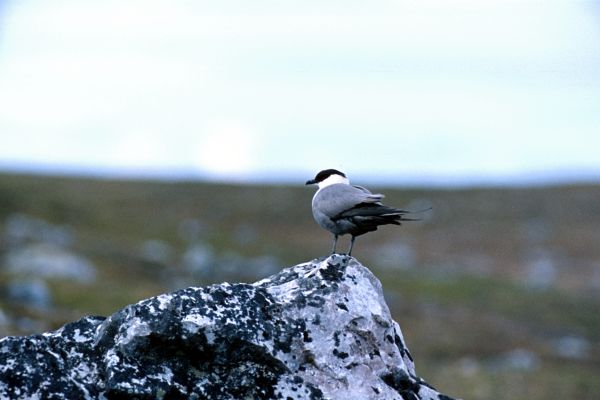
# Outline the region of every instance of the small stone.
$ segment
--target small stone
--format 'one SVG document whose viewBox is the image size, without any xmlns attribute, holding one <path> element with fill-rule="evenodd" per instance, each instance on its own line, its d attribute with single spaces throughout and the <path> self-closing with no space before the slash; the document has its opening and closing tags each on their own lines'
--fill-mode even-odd
<svg viewBox="0 0 600 400">
<path fill-rule="evenodd" d="M 17 248 L 8 252 L 5 257 L 6 270 L 10 273 L 16 275 L 29 275 L 41 278 L 60 279 L 69 279 L 83 283 L 90 283 L 94 281 L 96 277 L 96 270 L 91 261 L 84 257 L 58 246 L 45 243 L 39 243 Z"/>
<path fill-rule="evenodd" d="M 8 284 L 6 290 L 8 299 L 15 302 L 35 308 L 44 310 L 50 308 L 52 301 L 51 292 L 47 284 L 43 281 L 38 279 L 23 281 L 13 281 Z"/>
</svg>

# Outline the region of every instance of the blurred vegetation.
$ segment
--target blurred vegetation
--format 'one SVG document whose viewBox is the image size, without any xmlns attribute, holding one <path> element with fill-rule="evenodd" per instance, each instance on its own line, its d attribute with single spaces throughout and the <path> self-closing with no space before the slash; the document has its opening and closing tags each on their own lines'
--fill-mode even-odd
<svg viewBox="0 0 600 400">
<path fill-rule="evenodd" d="M 539 188 L 413 189 L 381 188 L 387 204 L 415 210 L 434 207 L 420 222 L 390 227 L 357 239 L 354 255 L 381 279 L 394 318 L 400 323 L 420 375 L 447 394 L 468 399 L 493 399 L 600 398 L 600 197 L 600 186 L 577 185 Z M 0 176 L 0 291 L 0 334 L 27 334 L 56 327 L 87 314 L 107 315 L 128 304 L 157 294 L 191 285 L 200 286 L 222 281 L 255 281 L 281 268 L 328 254 L 332 238 L 312 221 L 310 203 L 314 189 L 299 186 L 232 185 L 192 182 L 120 181 L 98 179 L 4 174 Z M 89 283 L 57 278 L 44 278 L 51 294 L 51 305 L 35 308 L 11 298 L 6 290 L 16 278 L 8 266 L 12 253 L 31 242 L 31 238 L 14 244 L 8 232 L 16 214 L 72 232 L 72 240 L 63 246 L 94 264 L 97 276 Z M 349 242 L 344 238 L 337 249 L 343 249 Z"/>
</svg>

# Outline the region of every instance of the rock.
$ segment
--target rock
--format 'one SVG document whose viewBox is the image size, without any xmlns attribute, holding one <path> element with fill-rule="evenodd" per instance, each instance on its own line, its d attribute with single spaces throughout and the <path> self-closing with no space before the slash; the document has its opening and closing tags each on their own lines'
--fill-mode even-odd
<svg viewBox="0 0 600 400">
<path fill-rule="evenodd" d="M 201 221 L 197 219 L 193 219 L 189 218 L 181 221 L 178 226 L 178 234 L 180 238 L 188 242 L 194 242 L 201 238 L 207 229 L 206 225 Z"/>
<path fill-rule="evenodd" d="M 530 254 L 530 260 L 525 266 L 525 277 L 524 281 L 526 285 L 534 289 L 548 289 L 555 285 L 558 277 L 558 269 L 554 258 L 550 252 L 541 250 L 539 250 Z"/>
<path fill-rule="evenodd" d="M 527 349 L 517 348 L 505 353 L 491 363 L 491 369 L 494 371 L 534 371 L 539 369 L 541 363 L 538 355 L 532 351 Z"/>
<path fill-rule="evenodd" d="M 223 284 L 200 288 L 193 287 L 151 298 L 129 306 L 108 317 L 86 317 L 52 332 L 24 337 L 10 337 L 0 340 L 0 398 L 107 399 L 135 398 L 140 399 L 408 399 L 448 399 L 418 377 L 398 324 L 393 321 L 383 297 L 381 284 L 371 272 L 352 257 L 333 255 L 327 258 L 294 266 L 253 284 Z"/>
<path fill-rule="evenodd" d="M 51 292 L 46 282 L 39 279 L 34 279 L 32 280 L 22 280 L 10 282 L 6 287 L 6 297 L 11 301 L 15 302 L 42 310 L 45 310 L 50 308 L 52 304 L 52 297 Z"/>
<path fill-rule="evenodd" d="M 412 269 L 416 264 L 417 257 L 414 248 L 408 243 L 387 243 L 378 247 L 373 254 L 376 264 L 384 268 L 392 270 L 397 269 Z M 400 265 L 398 262 L 399 259 L 403 261 Z"/>
<path fill-rule="evenodd" d="M 5 336 L 11 323 L 10 319 L 2 309 L 0 309 L 0 336 Z"/>
<path fill-rule="evenodd" d="M 5 262 L 6 268 L 9 273 L 21 275 L 29 275 L 41 278 L 69 279 L 83 283 L 90 283 L 94 281 L 96 276 L 96 270 L 93 264 L 86 258 L 61 247 L 45 243 L 32 244 L 9 251 L 5 257 Z"/>
<path fill-rule="evenodd" d="M 183 268 L 186 272 L 203 277 L 211 277 L 214 273 L 214 266 L 216 259 L 213 249 L 207 244 L 200 242 L 198 242 L 186 249 L 183 254 L 182 261 Z"/>
<path fill-rule="evenodd" d="M 175 252 L 172 246 L 168 243 L 164 241 L 160 240 L 147 240 L 142 243 L 140 250 L 140 256 L 142 260 L 149 263 L 163 265 L 169 264 L 173 260 Z"/>
<path fill-rule="evenodd" d="M 579 336 L 572 335 L 568 335 L 560 338 L 555 341 L 554 347 L 556 354 L 562 357 L 572 359 L 579 360 L 583 360 L 587 358 L 590 353 L 591 344 L 586 338 Z"/>
<path fill-rule="evenodd" d="M 74 240 L 74 235 L 73 230 L 70 226 L 54 225 L 43 220 L 19 213 L 15 213 L 8 216 L 5 221 L 4 238 L 5 242 L 10 246 L 15 246 L 33 242 L 40 242 L 53 244 L 59 246 L 68 246 L 72 244 Z"/>
</svg>

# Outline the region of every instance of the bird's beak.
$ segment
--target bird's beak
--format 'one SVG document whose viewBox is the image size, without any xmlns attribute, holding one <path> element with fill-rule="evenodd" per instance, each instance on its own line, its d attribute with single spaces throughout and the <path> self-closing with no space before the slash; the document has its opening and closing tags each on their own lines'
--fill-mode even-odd
<svg viewBox="0 0 600 400">
<path fill-rule="evenodd" d="M 313 179 L 306 181 L 306 185 L 310 185 L 318 183 L 317 182 L 317 181 Z"/>
</svg>

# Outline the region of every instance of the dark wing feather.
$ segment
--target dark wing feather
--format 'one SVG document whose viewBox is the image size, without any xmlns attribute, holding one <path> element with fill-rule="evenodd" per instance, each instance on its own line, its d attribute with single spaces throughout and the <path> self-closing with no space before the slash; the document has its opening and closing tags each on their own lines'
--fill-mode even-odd
<svg viewBox="0 0 600 400">
<path fill-rule="evenodd" d="M 412 218 L 406 218 L 405 215 L 411 213 L 408 211 L 386 206 L 376 203 L 361 203 L 349 209 L 340 213 L 331 219 L 334 221 L 345 220 L 350 222 L 356 227 L 355 234 L 359 234 L 362 232 L 370 232 L 376 230 L 379 225 L 401 225 L 401 221 L 416 221 Z"/>
<path fill-rule="evenodd" d="M 378 226 L 390 224 L 401 225 L 401 221 L 411 221 L 411 218 L 405 218 L 405 214 L 409 213 L 409 211 L 386 206 L 379 203 L 361 203 L 353 207 L 340 213 L 331 219 L 334 221 L 345 221 L 352 227 L 348 232 L 355 236 L 361 235 L 365 233 L 377 230 Z"/>
<path fill-rule="evenodd" d="M 357 236 L 369 232 L 377 230 L 378 226 L 390 224 L 397 225 L 401 225 L 401 221 L 412 221 L 416 219 L 404 217 L 409 211 L 394 208 L 383 205 L 379 203 L 361 203 L 356 206 L 344 211 L 331 219 L 335 221 L 345 220 L 354 227 L 350 230 L 351 234 Z"/>
<path fill-rule="evenodd" d="M 345 218 L 362 217 L 381 217 L 402 220 L 412 220 L 402 217 L 406 214 L 410 213 L 409 211 L 395 208 L 376 203 L 361 203 L 353 207 L 338 214 L 332 218 L 333 221 Z"/>
</svg>

